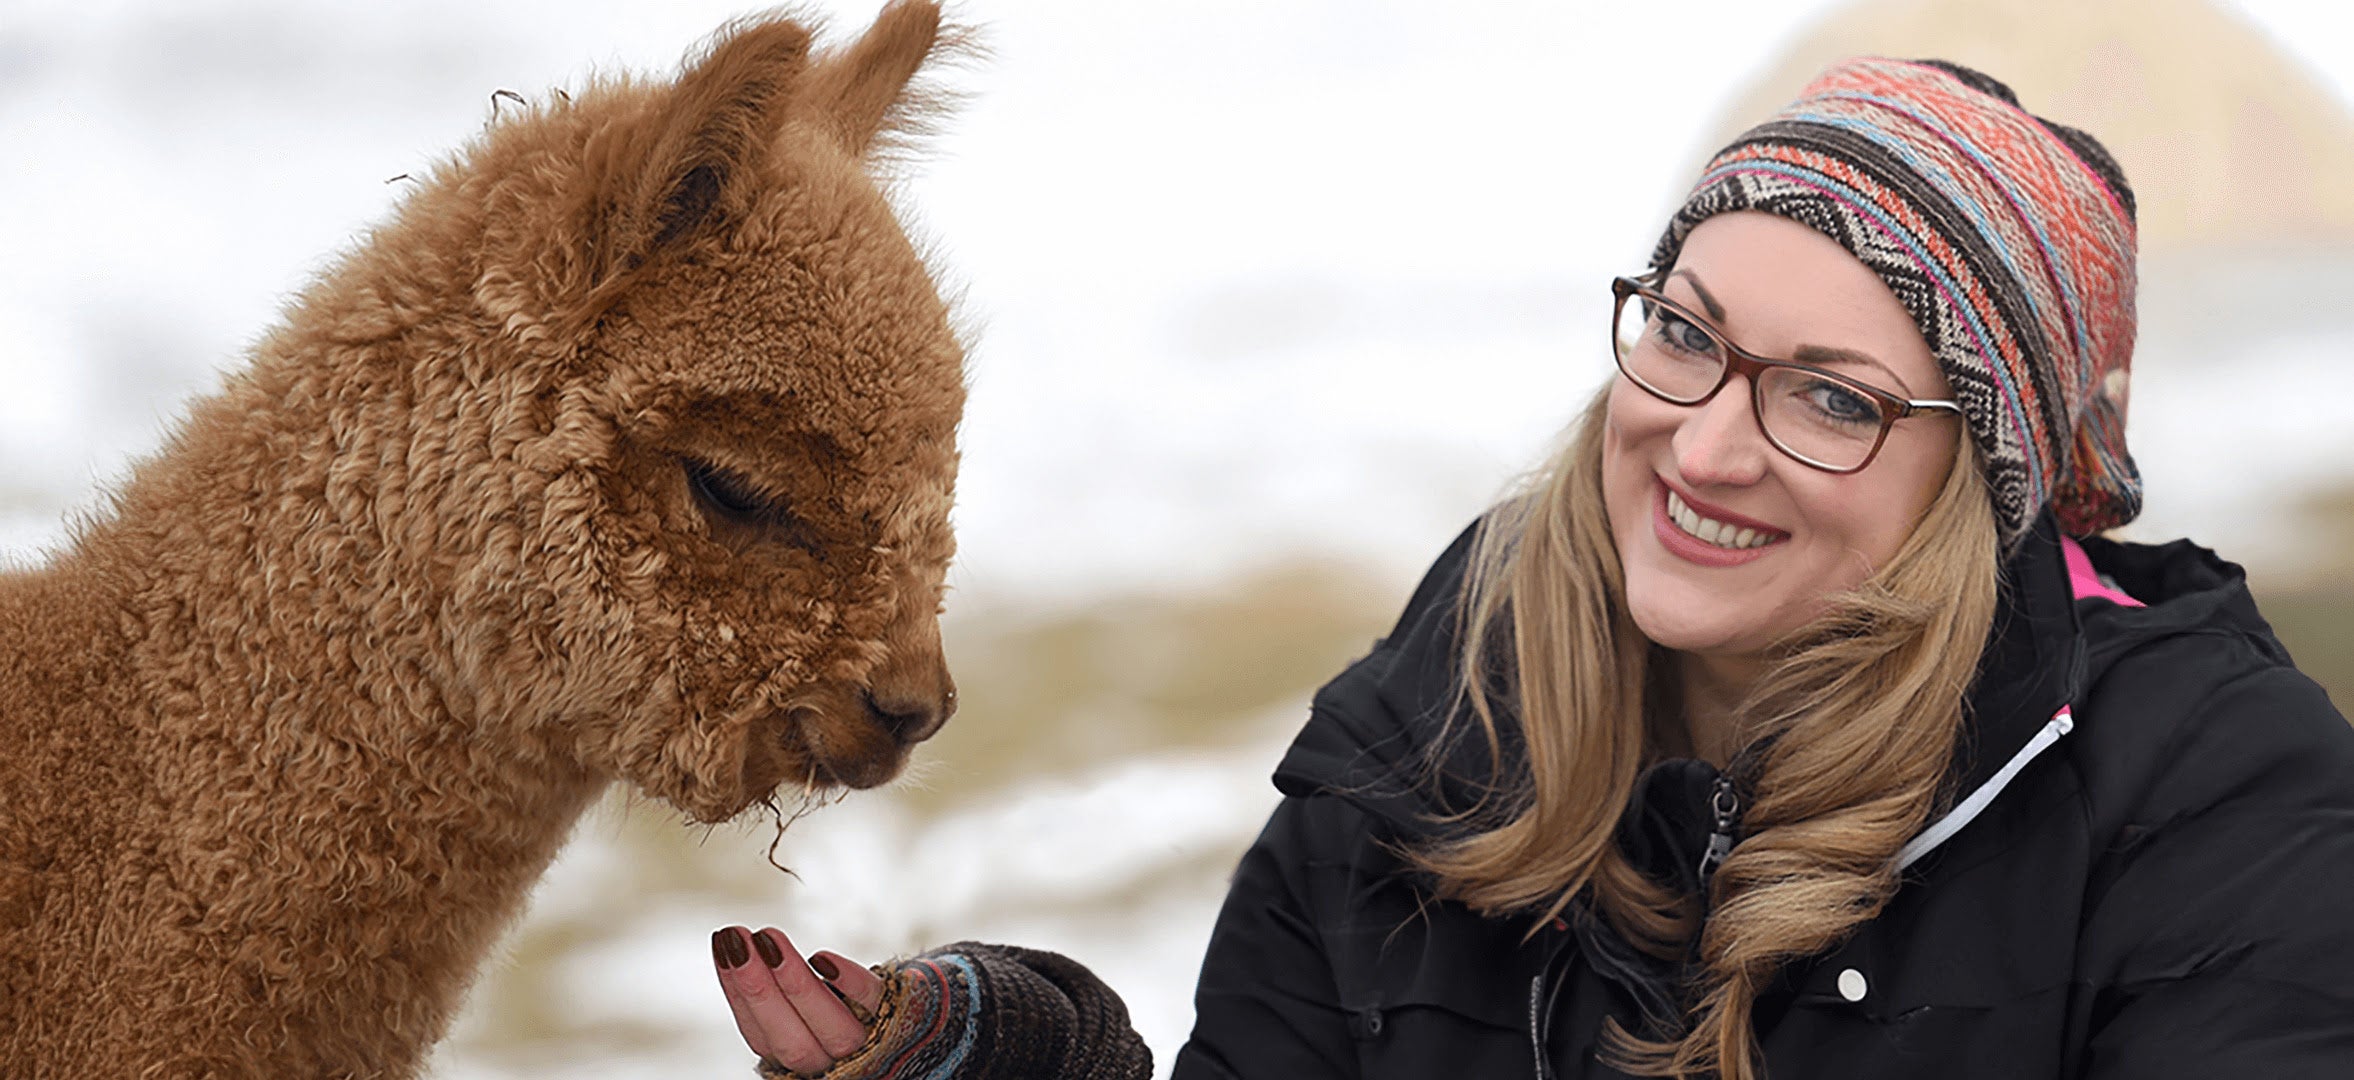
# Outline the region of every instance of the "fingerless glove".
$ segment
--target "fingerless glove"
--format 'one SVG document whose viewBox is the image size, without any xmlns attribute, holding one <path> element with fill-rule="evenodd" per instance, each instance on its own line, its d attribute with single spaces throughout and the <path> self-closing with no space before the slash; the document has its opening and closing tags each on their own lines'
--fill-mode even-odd
<svg viewBox="0 0 2354 1080">
<path fill-rule="evenodd" d="M 820 1075 L 796 1073 L 764 1059 L 759 1074 L 772 1080 L 1149 1080 L 1151 1053 L 1130 1026 L 1123 1001 L 1086 967 L 1058 953 L 964 941 L 875 969 L 885 982 L 885 997 L 869 1027 L 868 1041 Z"/>
</svg>

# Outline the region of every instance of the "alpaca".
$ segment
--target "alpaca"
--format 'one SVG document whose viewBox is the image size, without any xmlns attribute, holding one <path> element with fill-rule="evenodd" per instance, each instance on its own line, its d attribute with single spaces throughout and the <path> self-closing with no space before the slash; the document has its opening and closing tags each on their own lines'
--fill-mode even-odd
<svg viewBox="0 0 2354 1080">
<path fill-rule="evenodd" d="M 702 822 L 724 821 L 769 798 L 881 784 L 955 708 L 936 623 L 947 561 L 964 359 L 944 301 L 874 178 L 880 153 L 921 112 L 910 80 L 946 46 L 934 3 L 902 0 L 850 45 L 813 55 L 809 31 L 783 18 L 734 25 L 668 84 L 616 78 L 505 117 L 418 186 L 389 221 L 313 283 L 231 377 L 46 565 L 0 575 L 0 1072 L 12 1077 L 397 1077 L 416 1074 L 489 949 L 594 797 L 618 779 Z"/>
</svg>

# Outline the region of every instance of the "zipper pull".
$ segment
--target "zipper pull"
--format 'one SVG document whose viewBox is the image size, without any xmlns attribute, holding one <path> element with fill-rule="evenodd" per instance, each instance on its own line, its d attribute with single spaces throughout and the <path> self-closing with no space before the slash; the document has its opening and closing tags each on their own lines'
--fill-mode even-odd
<svg viewBox="0 0 2354 1080">
<path fill-rule="evenodd" d="M 1701 884 L 1705 887 L 1714 871 L 1730 853 L 1734 845 L 1734 832 L 1741 809 L 1738 794 L 1730 778 L 1720 775 L 1714 782 L 1711 800 L 1713 827 L 1698 866 L 1698 873 Z"/>
</svg>

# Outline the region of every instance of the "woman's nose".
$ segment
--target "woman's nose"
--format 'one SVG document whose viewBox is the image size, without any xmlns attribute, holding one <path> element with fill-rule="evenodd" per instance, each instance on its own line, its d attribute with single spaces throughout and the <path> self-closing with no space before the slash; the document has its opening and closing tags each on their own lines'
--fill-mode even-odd
<svg viewBox="0 0 2354 1080">
<path fill-rule="evenodd" d="M 1695 484 L 1747 485 L 1761 480 L 1771 448 L 1757 422 L 1752 403 L 1752 391 L 1746 377 L 1737 376 L 1727 381 L 1715 396 L 1703 404 L 1689 408 L 1672 441 L 1679 469 L 1685 481 Z"/>
</svg>

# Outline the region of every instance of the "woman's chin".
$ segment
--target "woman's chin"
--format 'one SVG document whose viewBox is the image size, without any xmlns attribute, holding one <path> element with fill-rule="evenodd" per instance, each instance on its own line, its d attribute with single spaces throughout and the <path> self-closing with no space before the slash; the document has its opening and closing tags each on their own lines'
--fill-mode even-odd
<svg viewBox="0 0 2354 1080">
<path fill-rule="evenodd" d="M 1771 637 L 1755 633 L 1761 620 L 1753 617 L 1754 609 L 1728 610 L 1728 598 L 1677 587 L 1647 588 L 1635 580 L 1628 580 L 1628 611 L 1637 628 L 1655 645 L 1685 654 L 1751 654 L 1762 650 Z"/>
<path fill-rule="evenodd" d="M 1639 613 L 1635 618 L 1636 625 L 1653 644 L 1679 653 L 1696 654 L 1712 654 L 1732 651 L 1732 635 L 1718 628 L 1691 625 L 1683 620 L 1667 620 L 1645 619 Z"/>
</svg>

